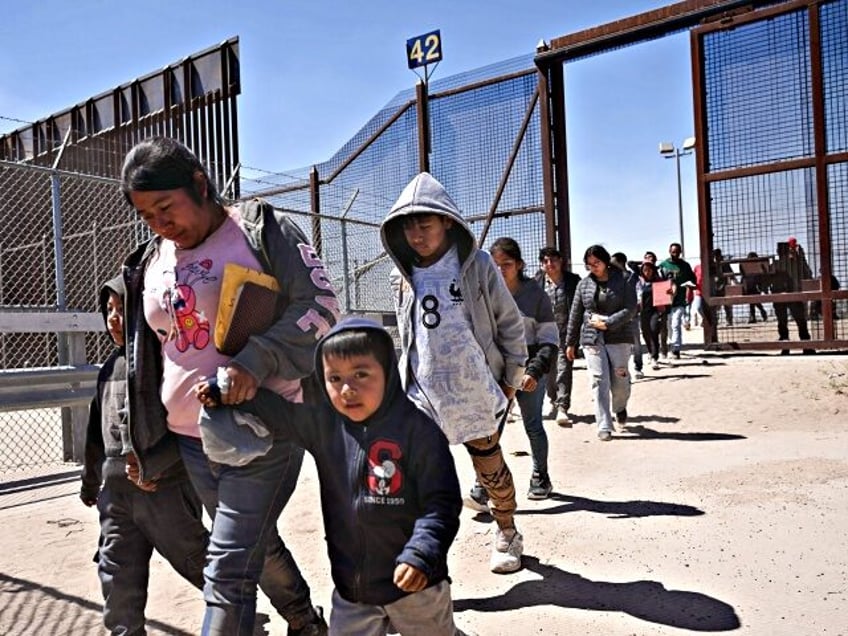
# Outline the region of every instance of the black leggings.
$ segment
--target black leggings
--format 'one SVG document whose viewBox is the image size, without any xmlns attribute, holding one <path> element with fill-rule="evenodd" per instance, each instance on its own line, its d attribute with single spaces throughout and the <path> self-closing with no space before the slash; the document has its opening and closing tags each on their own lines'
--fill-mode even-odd
<svg viewBox="0 0 848 636">
<path fill-rule="evenodd" d="M 659 312 L 652 308 L 648 310 L 643 310 L 640 315 L 641 330 L 643 338 L 649 350 L 650 355 L 653 360 L 658 360 L 660 353 L 660 335 L 666 322 L 666 312 Z"/>
</svg>

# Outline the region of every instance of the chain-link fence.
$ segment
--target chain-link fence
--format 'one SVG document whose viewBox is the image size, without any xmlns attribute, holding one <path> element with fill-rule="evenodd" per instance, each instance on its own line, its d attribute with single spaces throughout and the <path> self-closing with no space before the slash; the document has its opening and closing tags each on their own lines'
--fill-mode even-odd
<svg viewBox="0 0 848 636">
<path fill-rule="evenodd" d="M 431 138 L 430 172 L 443 183 L 485 248 L 499 236 L 513 236 L 519 243 L 532 264 L 545 239 L 537 72 L 531 56 L 524 56 L 431 83 L 429 103 Z M 275 174 L 246 168 L 239 174 L 243 196 L 259 195 L 290 212 L 318 248 L 337 289 L 344 311 L 393 312 L 387 281 L 392 264 L 383 251 L 378 226 L 406 184 L 419 172 L 419 124 L 414 89 L 400 93 L 328 161 L 307 169 Z"/>
<path fill-rule="evenodd" d="M 290 215 L 319 250 L 346 312 L 392 313 L 388 277 L 392 264 L 383 251 L 378 226 L 407 182 L 418 172 L 418 123 L 414 91 L 402 92 L 331 159 L 313 168 L 282 175 L 244 167 L 232 182 L 240 184 L 241 200 L 259 194 Z M 432 137 L 431 172 L 440 179 L 460 206 L 473 231 L 488 244 L 501 235 L 516 237 L 532 264 L 545 236 L 536 71 L 529 55 L 431 84 L 430 104 Z M 17 221 L 0 226 L 0 307 L 21 310 L 96 312 L 99 286 L 118 272 L 121 261 L 148 233 L 121 197 L 116 180 L 26 164 L 0 162 L 0 214 Z M 0 464 L 19 466 L 61 456 L 61 432 L 52 441 L 42 438 L 42 431 L 62 429 L 56 425 L 59 409 L 3 413 L 0 443 L 6 449 Z M 60 365 L 61 334 L 51 333 L 0 333 L 0 358 L 4 369 Z M 54 152 L 54 164 L 119 166 L 129 140 L 118 137 L 96 144 L 93 139 L 64 156 Z M 91 363 L 103 362 L 112 346 L 104 332 L 86 334 L 85 357 Z M 239 191 L 224 182 L 222 192 Z M 106 153 L 93 160 L 84 153 Z"/>
</svg>

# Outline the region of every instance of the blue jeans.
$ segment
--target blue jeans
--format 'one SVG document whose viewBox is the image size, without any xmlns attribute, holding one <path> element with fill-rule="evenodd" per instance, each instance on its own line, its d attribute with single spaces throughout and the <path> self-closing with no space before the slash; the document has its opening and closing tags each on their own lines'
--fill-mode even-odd
<svg viewBox="0 0 848 636">
<path fill-rule="evenodd" d="M 103 611 L 104 624 L 110 633 L 131 636 L 145 633 L 145 608 L 147 599 L 150 559 L 154 548 L 187 580 L 199 589 L 203 588 L 203 570 L 209 536 L 203 524 L 201 504 L 190 483 L 186 480 L 161 486 L 156 492 L 145 492 L 130 484 L 113 487 L 107 482 L 98 499 L 97 505 L 100 516 L 100 535 L 97 563 L 104 600 Z"/>
<path fill-rule="evenodd" d="M 679 353 L 682 345 L 682 336 L 683 324 L 686 313 L 687 305 L 673 306 L 670 312 L 670 333 L 671 349 L 672 353 Z"/>
<path fill-rule="evenodd" d="M 597 346 L 583 345 L 584 355 L 589 373 L 595 408 L 595 416 L 599 431 L 613 431 L 612 414 L 625 410 L 630 396 L 631 382 L 628 367 L 632 346 L 629 342 L 620 344 L 608 344 Z"/>
<path fill-rule="evenodd" d="M 530 442 L 532 457 L 533 471 L 542 475 L 548 475 L 548 439 L 543 424 L 542 412 L 546 386 L 543 378 L 537 385 L 536 389 L 532 392 L 516 391 L 516 397 L 520 410 L 525 429 Z"/>
<path fill-rule="evenodd" d="M 276 441 L 268 453 L 240 467 L 212 463 L 204 456 L 200 439 L 179 435 L 180 453 L 196 490 L 213 522 L 206 566 L 204 570 L 204 596 L 207 607 L 202 630 L 202 635 L 231 636 L 249 636 L 253 634 L 255 619 L 257 583 L 262 588 L 277 611 L 289 622 L 298 621 L 312 612 L 309 589 L 288 549 L 284 545 L 276 529 L 277 520 L 294 489 L 303 459 L 303 450 L 286 442 Z"/>
</svg>

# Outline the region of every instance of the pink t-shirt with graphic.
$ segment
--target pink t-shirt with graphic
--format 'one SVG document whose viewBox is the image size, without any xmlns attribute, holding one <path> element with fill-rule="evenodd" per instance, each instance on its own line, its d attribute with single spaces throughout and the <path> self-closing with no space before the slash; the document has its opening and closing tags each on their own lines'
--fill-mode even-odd
<svg viewBox="0 0 848 636">
<path fill-rule="evenodd" d="M 143 302 L 146 321 L 160 338 L 164 365 L 161 398 L 168 411 L 168 427 L 177 434 L 200 437 L 198 422 L 200 404 L 194 395 L 193 388 L 197 383 L 216 374 L 217 367 L 224 365 L 231 359 L 215 350 L 213 339 L 224 265 L 230 262 L 261 271 L 260 264 L 250 249 L 239 225 L 240 219 L 237 210 L 231 210 L 230 215 L 220 227 L 201 244 L 191 249 L 179 249 L 170 241 L 162 240 L 158 255 L 151 260 L 145 272 Z M 301 401 L 300 382 L 269 378 L 261 384 L 292 401 Z"/>
</svg>

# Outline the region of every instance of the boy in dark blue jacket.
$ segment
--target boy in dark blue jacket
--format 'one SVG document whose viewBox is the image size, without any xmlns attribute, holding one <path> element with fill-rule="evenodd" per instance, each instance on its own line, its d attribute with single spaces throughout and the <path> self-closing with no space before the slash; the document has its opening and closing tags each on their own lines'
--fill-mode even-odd
<svg viewBox="0 0 848 636">
<path fill-rule="evenodd" d="M 292 404 L 265 390 L 243 408 L 270 424 L 286 422 L 283 430 L 274 431 L 302 446 L 314 456 L 319 477 L 322 508 L 334 585 L 330 623 L 330 634 L 383 635 L 392 627 L 399 632 L 449 636 L 459 633 L 454 625 L 447 567 L 447 552 L 457 533 L 462 505 L 459 484 L 447 439 L 435 422 L 411 403 L 401 388 L 393 342 L 386 330 L 368 319 L 351 318 L 339 323 L 320 342 L 316 351 L 316 376 L 323 389 L 324 403 L 314 407 Z M 197 386 L 198 399 L 208 408 L 217 404 L 206 383 Z"/>
<path fill-rule="evenodd" d="M 99 304 L 109 333 L 117 347 L 104 363 L 98 375 L 96 393 L 90 407 L 80 499 L 87 506 L 98 505 L 101 530 L 96 560 L 104 599 L 103 615 L 105 625 L 113 634 L 134 635 L 146 633 L 144 612 L 147 598 L 150 558 L 154 548 L 173 565 L 176 571 L 200 590 L 203 586 L 203 569 L 209 535 L 202 522 L 202 507 L 181 462 L 177 462 L 160 474 L 146 481 L 136 481 L 128 478 L 135 463 L 135 456 L 128 450 L 125 405 L 127 376 L 123 329 L 124 284 L 120 276 L 104 284 L 100 294 Z"/>
</svg>

